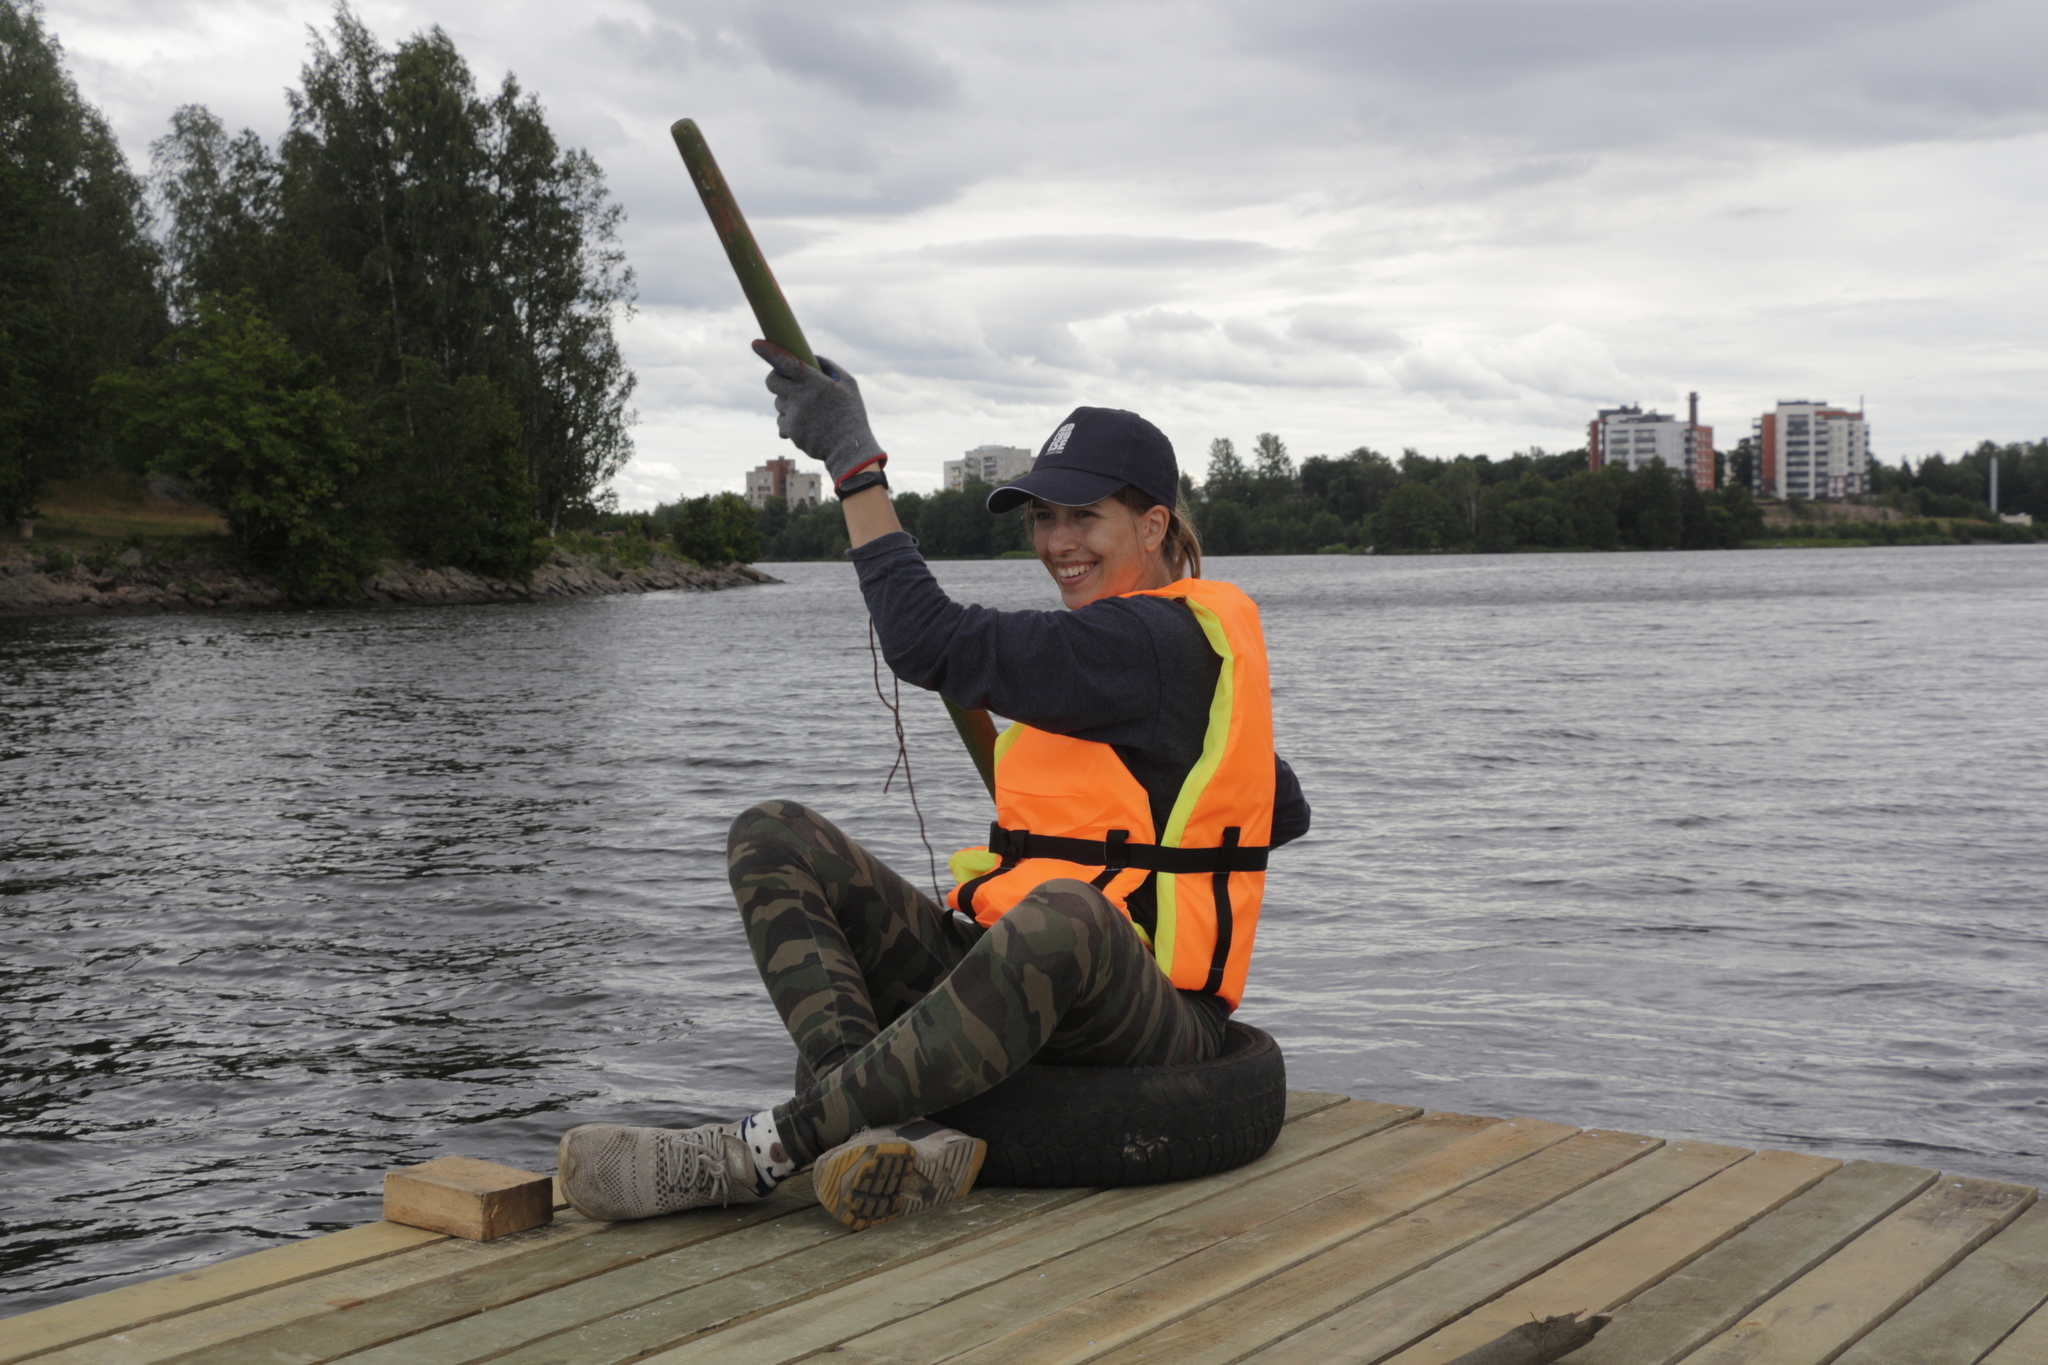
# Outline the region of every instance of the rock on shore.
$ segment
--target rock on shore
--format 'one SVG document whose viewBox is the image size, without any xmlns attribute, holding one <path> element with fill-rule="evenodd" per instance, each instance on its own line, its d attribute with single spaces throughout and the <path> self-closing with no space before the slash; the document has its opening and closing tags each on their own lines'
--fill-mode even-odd
<svg viewBox="0 0 2048 1365">
<path fill-rule="evenodd" d="M 242 568 L 211 561 L 159 561 L 132 547 L 109 561 L 84 561 L 53 571 L 30 546 L 9 546 L 0 556 L 0 618 L 270 609 L 299 605 L 276 583 Z M 495 578 L 458 568 L 428 568 L 385 561 L 362 583 L 358 596 L 322 605 L 455 604 L 582 597 L 670 590 L 706 591 L 780 581 L 743 563 L 710 569 L 657 554 L 647 568 L 631 568 L 602 555 L 573 554 L 557 548 L 527 582 Z"/>
</svg>

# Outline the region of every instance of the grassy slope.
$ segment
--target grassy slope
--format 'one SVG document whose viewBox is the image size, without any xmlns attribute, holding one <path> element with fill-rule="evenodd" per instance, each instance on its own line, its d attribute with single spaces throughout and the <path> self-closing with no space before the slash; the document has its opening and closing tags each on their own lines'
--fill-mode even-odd
<svg viewBox="0 0 2048 1365">
<path fill-rule="evenodd" d="M 196 554 L 228 549 L 225 519 L 211 510 L 197 505 L 172 503 L 150 495 L 140 476 L 114 473 L 92 473 L 52 484 L 41 501 L 42 515 L 34 522 L 33 547 L 45 551 L 62 547 L 81 557 L 105 546 L 142 541 Z M 0 528 L 0 544 L 20 545 L 19 526 Z"/>
</svg>

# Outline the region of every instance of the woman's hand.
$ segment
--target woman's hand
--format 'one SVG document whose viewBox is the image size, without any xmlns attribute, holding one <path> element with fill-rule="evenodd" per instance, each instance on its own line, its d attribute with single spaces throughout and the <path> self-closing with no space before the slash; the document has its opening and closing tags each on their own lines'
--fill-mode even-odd
<svg viewBox="0 0 2048 1365">
<path fill-rule="evenodd" d="M 795 443 L 803 453 L 824 463 L 839 497 L 886 482 L 882 470 L 888 458 L 871 432 L 856 379 L 823 356 L 818 357 L 818 367 L 808 366 L 791 352 L 765 340 L 756 340 L 752 349 L 772 367 L 765 384 L 774 396 L 780 436 Z"/>
</svg>

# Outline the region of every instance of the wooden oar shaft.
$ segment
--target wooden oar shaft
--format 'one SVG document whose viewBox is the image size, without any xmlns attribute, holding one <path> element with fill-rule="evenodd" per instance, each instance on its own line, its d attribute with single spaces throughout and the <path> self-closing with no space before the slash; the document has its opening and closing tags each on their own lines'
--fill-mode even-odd
<svg viewBox="0 0 2048 1365">
<path fill-rule="evenodd" d="M 815 366 L 817 360 L 735 200 L 733 194 L 694 120 L 685 118 L 671 125 L 671 134 L 766 340 L 798 356 L 804 363 Z"/>
<path fill-rule="evenodd" d="M 814 367 L 816 359 L 703 136 L 693 120 L 685 118 L 671 125 L 671 134 L 723 246 L 764 337 Z M 948 700 L 945 707 L 990 795 L 994 796 L 994 727 L 987 711 L 962 709 Z"/>
</svg>

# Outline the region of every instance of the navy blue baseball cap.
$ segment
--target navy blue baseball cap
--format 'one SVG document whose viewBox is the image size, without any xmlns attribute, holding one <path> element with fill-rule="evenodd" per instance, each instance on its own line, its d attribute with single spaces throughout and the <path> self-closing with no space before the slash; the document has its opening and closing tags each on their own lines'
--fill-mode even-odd
<svg viewBox="0 0 2048 1365">
<path fill-rule="evenodd" d="M 990 492 L 986 503 L 992 512 L 1006 512 L 1033 498 L 1057 505 L 1075 507 L 1090 505 L 1131 485 L 1171 510 L 1177 503 L 1180 478 L 1171 441 L 1154 425 L 1135 413 L 1118 409 L 1082 407 L 1075 409 L 1044 443 L 1029 473 Z"/>
</svg>

